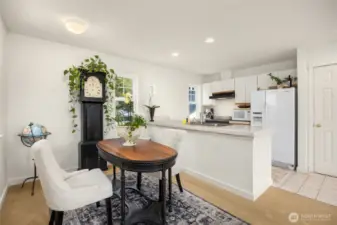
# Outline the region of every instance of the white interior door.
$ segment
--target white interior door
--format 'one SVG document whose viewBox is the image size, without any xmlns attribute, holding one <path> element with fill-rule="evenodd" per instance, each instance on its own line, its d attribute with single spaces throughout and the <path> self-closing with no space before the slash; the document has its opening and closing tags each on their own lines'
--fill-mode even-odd
<svg viewBox="0 0 337 225">
<path fill-rule="evenodd" d="M 337 101 L 337 65 L 332 65 L 330 66 L 318 67 L 314 69 L 314 143 L 314 171 L 320 173 L 335 176 L 337 176 Z"/>
</svg>

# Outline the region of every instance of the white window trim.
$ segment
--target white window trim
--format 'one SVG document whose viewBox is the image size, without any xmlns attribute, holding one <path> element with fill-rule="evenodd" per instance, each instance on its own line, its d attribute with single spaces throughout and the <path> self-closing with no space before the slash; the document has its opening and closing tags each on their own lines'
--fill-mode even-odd
<svg viewBox="0 0 337 225">
<path fill-rule="evenodd" d="M 201 106 L 201 93 L 200 95 L 201 90 L 201 86 L 196 84 L 192 84 L 188 85 L 188 97 L 187 95 L 188 99 L 188 107 L 187 105 L 188 114 L 190 115 L 189 109 L 189 105 L 190 103 L 195 104 L 196 104 L 196 118 L 200 118 Z M 194 87 L 195 91 L 195 101 L 189 101 L 189 89 L 190 87 Z"/>
</svg>

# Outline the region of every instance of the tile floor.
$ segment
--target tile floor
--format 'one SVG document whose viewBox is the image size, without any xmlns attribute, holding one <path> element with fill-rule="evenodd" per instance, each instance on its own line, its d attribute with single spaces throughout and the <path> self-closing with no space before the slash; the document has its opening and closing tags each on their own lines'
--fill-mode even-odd
<svg viewBox="0 0 337 225">
<path fill-rule="evenodd" d="M 273 186 L 284 190 L 304 196 L 308 198 L 315 199 L 322 202 L 332 205 L 337 206 L 337 177 L 332 177 L 319 174 L 311 173 L 302 173 L 280 168 L 273 167 L 272 175 L 273 179 Z"/>
</svg>

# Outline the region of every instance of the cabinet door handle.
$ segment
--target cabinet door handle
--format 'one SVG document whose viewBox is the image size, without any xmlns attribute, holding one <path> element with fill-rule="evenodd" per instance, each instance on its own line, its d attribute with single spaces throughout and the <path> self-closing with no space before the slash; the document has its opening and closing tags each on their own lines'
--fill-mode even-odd
<svg viewBox="0 0 337 225">
<path fill-rule="evenodd" d="M 323 126 L 320 124 L 315 124 L 314 127 L 319 128 Z"/>
</svg>

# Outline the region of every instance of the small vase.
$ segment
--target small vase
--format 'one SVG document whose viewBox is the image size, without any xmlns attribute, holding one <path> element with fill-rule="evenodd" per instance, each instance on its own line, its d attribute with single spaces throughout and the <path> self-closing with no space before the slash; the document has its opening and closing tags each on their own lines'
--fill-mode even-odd
<svg viewBox="0 0 337 225">
<path fill-rule="evenodd" d="M 117 128 L 117 132 L 118 136 L 123 138 L 126 141 L 123 144 L 123 146 L 135 146 L 136 144 L 136 142 L 140 135 L 140 129 L 137 129 L 131 132 L 131 136 L 129 132 L 129 127 L 127 126 L 118 126 Z"/>
</svg>

